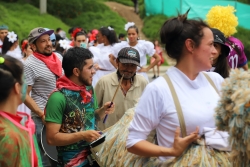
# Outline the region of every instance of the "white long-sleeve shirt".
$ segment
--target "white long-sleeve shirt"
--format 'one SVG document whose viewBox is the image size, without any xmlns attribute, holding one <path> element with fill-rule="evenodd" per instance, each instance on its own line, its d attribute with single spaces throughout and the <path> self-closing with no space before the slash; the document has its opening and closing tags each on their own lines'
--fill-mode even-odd
<svg viewBox="0 0 250 167">
<path fill-rule="evenodd" d="M 111 54 L 113 54 L 112 46 L 111 45 L 105 46 L 103 44 L 97 45 L 97 47 L 91 46 L 93 47 L 89 47 L 89 49 L 92 53 L 94 56 L 93 61 L 99 65 L 100 69 L 99 71 L 98 69 L 93 77 L 92 85 L 94 88 L 96 84 L 99 80 L 99 79 L 105 75 L 109 74 L 117 70 L 116 69 L 112 64 L 111 64 L 109 56 Z"/>
<path fill-rule="evenodd" d="M 159 145 L 170 148 L 173 144 L 175 132 L 176 128 L 180 126 L 174 102 L 168 85 L 163 77 L 159 77 L 147 86 L 135 110 L 135 115 L 129 127 L 129 134 L 127 140 L 127 148 L 131 147 L 138 142 L 146 139 L 152 129 L 156 129 L 158 141 Z M 215 128 L 214 110 L 220 97 L 202 73 L 199 73 L 195 80 L 191 80 L 183 73 L 175 67 L 171 67 L 167 72 L 174 86 L 176 92 L 179 99 L 185 121 L 187 134 L 189 134 L 195 130 L 198 125 L 200 129 L 200 133 L 202 133 L 203 127 Z M 223 79 L 219 74 L 212 72 L 206 72 L 214 82 L 219 91 L 220 90 Z M 170 157 L 160 157 L 161 160 L 165 160 Z"/>
<path fill-rule="evenodd" d="M 147 64 L 147 58 L 146 56 L 152 57 L 155 53 L 157 51 L 155 51 L 153 43 L 148 41 L 142 40 L 138 40 L 136 45 L 134 46 L 130 46 L 128 42 L 127 41 L 123 41 L 120 43 L 116 43 L 113 47 L 113 53 L 116 58 L 118 57 L 118 54 L 121 49 L 127 47 L 131 47 L 137 50 L 139 52 L 140 56 L 140 65 L 141 67 L 145 67 Z M 148 77 L 146 72 L 137 72 L 137 74 L 143 75 L 148 82 Z M 139 71 L 139 68 L 138 69 Z"/>
</svg>

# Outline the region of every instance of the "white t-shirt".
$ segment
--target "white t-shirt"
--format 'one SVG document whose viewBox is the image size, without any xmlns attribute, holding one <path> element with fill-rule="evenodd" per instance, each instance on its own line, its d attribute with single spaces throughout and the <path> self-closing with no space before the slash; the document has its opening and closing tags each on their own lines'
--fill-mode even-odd
<svg viewBox="0 0 250 167">
<path fill-rule="evenodd" d="M 24 57 L 23 56 L 21 52 L 20 47 L 19 46 L 14 49 L 15 50 L 10 51 L 10 50 L 6 52 L 8 53 L 4 54 L 15 58 L 19 60 L 20 60 Z"/>
<path fill-rule="evenodd" d="M 100 68 L 100 70 L 97 70 L 93 77 L 92 85 L 94 88 L 96 84 L 99 80 L 99 79 L 105 75 L 109 74 L 117 70 L 116 69 L 112 64 L 111 64 L 109 56 L 111 54 L 113 54 L 113 50 L 111 45 L 105 46 L 102 44 L 98 44 L 97 47 L 91 46 L 93 47 L 89 47 L 89 49 L 92 53 L 94 56 L 93 60 L 95 64 L 96 62 Z"/>
<path fill-rule="evenodd" d="M 98 47 L 94 47 L 96 46 L 89 47 L 89 49 L 92 53 L 94 56 L 93 61 L 98 64 L 100 68 L 108 71 L 116 71 L 115 67 L 111 64 L 109 57 L 110 54 L 113 54 L 113 50 L 111 45 L 106 46 L 102 45 L 98 45 Z"/>
<path fill-rule="evenodd" d="M 146 139 L 151 130 L 156 129 L 157 133 L 158 142 L 160 146 L 164 146 L 169 148 L 172 147 L 176 128 L 180 126 L 175 106 L 171 93 L 166 81 L 163 77 L 159 77 L 148 85 L 144 91 L 140 100 L 135 110 L 135 115 L 129 127 L 129 133 L 127 141 L 127 146 L 128 148 L 140 141 Z M 202 134 L 203 128 L 206 127 L 215 128 L 214 110 L 219 99 L 219 95 L 217 93 L 202 73 L 199 73 L 195 80 L 191 80 L 183 73 L 175 67 L 171 67 L 167 72 L 172 82 L 179 99 L 185 121 L 187 134 L 193 133 L 198 125 L 200 129 L 200 134 Z M 206 72 L 211 78 L 219 91 L 221 88 L 221 84 L 224 79 L 219 74 L 212 72 Z M 160 157 L 161 161 L 171 157 Z"/>
<path fill-rule="evenodd" d="M 150 56 L 151 58 L 155 53 L 157 51 L 155 51 L 153 43 L 148 41 L 142 40 L 138 40 L 138 43 L 134 46 L 130 46 L 128 42 L 126 41 L 122 41 L 121 43 L 117 43 L 113 46 L 114 54 L 114 55 L 117 59 L 119 51 L 123 48 L 127 47 L 131 47 L 135 49 L 139 52 L 140 56 L 140 66 L 142 67 L 146 65 L 147 65 L 147 60 L 146 55 Z"/>
<path fill-rule="evenodd" d="M 113 49 L 114 55 L 117 59 L 119 51 L 123 48 L 127 47 L 131 47 L 137 50 L 139 52 L 140 56 L 140 66 L 143 67 L 147 65 L 147 59 L 146 55 L 149 55 L 147 56 L 152 57 L 155 53 L 157 51 L 155 51 L 153 43 L 148 41 L 142 40 L 138 40 L 136 45 L 134 46 L 130 46 L 128 42 L 127 41 L 123 41 L 119 43 L 116 43 L 113 47 Z M 149 81 L 148 78 L 147 73 L 143 72 L 137 72 L 137 74 L 143 75 L 147 81 Z M 140 69 L 139 67 L 138 70 Z"/>
</svg>

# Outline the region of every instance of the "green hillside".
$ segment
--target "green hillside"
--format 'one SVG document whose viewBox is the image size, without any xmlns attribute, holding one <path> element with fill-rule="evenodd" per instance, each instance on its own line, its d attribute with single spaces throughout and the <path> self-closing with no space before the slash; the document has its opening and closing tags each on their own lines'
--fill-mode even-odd
<svg viewBox="0 0 250 167">
<path fill-rule="evenodd" d="M 124 25 L 126 24 L 126 20 L 119 15 L 104 4 L 105 0 L 51 0 L 47 0 L 48 5 L 47 8 L 48 13 L 49 13 L 59 18 L 65 23 L 72 27 L 77 26 L 83 27 L 84 29 L 88 31 L 92 29 L 98 29 L 103 26 L 112 26 L 115 30 L 117 34 L 120 33 L 124 33 Z M 39 0 L 31 0 L 31 4 L 37 7 L 39 7 Z"/>
<path fill-rule="evenodd" d="M 60 27 L 66 31 L 68 31 L 69 27 L 69 26 L 64 23 L 59 19 L 53 16 L 48 14 L 40 15 L 40 10 L 31 5 L 24 3 L 25 4 L 17 3 L 8 3 L 0 2 L 0 12 L 1 10 L 0 19 L 0 25 L 5 24 L 9 26 L 9 30 L 11 31 L 15 31 L 19 37 L 19 39 L 27 38 L 28 34 L 29 33 L 31 29 L 41 26 L 42 27 L 46 27 L 51 29 L 55 29 L 59 27 Z"/>
<path fill-rule="evenodd" d="M 62 1 L 60 0 L 50 0 L 46 1 L 50 4 L 47 9 L 48 14 L 41 15 L 39 9 L 39 0 L 34 0 L 30 1 L 26 0 L 16 0 L 17 2 L 8 1 L 8 3 L 0 0 L 0 25 L 5 24 L 9 26 L 10 31 L 15 31 L 18 35 L 20 39 L 26 38 L 31 29 L 41 26 L 42 27 L 46 27 L 51 29 L 55 29 L 59 27 L 67 32 L 70 27 L 79 26 L 83 27 L 85 30 L 98 29 L 103 26 L 111 26 L 115 29 L 116 33 L 124 33 L 124 25 L 127 21 L 121 17 L 116 13 L 110 10 L 103 2 L 106 2 L 103 0 L 94 0 L 96 1 L 88 0 L 81 1 L 77 0 L 72 0 L 76 3 L 69 3 L 74 6 L 69 6 L 68 2 L 67 0 Z"/>
</svg>

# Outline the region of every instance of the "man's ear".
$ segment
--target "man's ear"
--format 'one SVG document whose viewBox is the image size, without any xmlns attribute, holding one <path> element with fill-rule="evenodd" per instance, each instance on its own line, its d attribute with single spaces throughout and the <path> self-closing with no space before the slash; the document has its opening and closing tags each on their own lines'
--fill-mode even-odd
<svg viewBox="0 0 250 167">
<path fill-rule="evenodd" d="M 32 43 L 31 45 L 30 43 L 30 46 L 33 52 L 36 51 L 36 45 Z"/>
<path fill-rule="evenodd" d="M 80 75 L 80 70 L 78 68 L 74 68 L 73 71 L 73 75 L 77 76 L 78 78 Z"/>
<path fill-rule="evenodd" d="M 193 53 L 193 51 L 195 48 L 195 44 L 193 40 L 191 39 L 186 39 L 185 42 L 185 46 L 188 51 L 192 53 Z"/>
<path fill-rule="evenodd" d="M 118 68 L 119 61 L 118 57 L 117 59 L 116 57 L 116 64 Z"/>
</svg>

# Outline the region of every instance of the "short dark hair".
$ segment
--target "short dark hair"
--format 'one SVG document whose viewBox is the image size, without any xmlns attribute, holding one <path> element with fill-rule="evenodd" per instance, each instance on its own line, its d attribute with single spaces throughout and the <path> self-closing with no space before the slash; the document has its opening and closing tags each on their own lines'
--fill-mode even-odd
<svg viewBox="0 0 250 167">
<path fill-rule="evenodd" d="M 75 68 L 77 68 L 81 70 L 86 64 L 85 60 L 93 58 L 93 54 L 87 49 L 79 47 L 75 47 L 67 50 L 63 57 L 62 66 L 64 70 L 65 76 L 68 77 L 72 76 L 74 67 Z"/>
<path fill-rule="evenodd" d="M 69 27 L 68 33 L 71 34 L 72 34 L 75 28 L 76 27 L 71 27 L 70 29 Z"/>
<path fill-rule="evenodd" d="M 61 28 L 57 28 L 56 30 L 56 34 L 57 33 L 62 30 Z"/>
<path fill-rule="evenodd" d="M 22 62 L 10 56 L 3 55 L 5 56 L 0 55 L 0 57 L 4 58 L 4 62 L 0 64 L 0 102 L 2 102 L 7 99 L 9 95 L 12 88 L 16 82 L 20 83 L 22 86 L 23 82 L 22 78 L 23 76 L 23 66 Z"/>
<path fill-rule="evenodd" d="M 180 14 L 176 17 L 170 19 L 165 22 L 161 28 L 160 35 L 162 45 L 163 44 L 165 44 L 165 48 L 169 56 L 170 57 L 178 61 L 183 51 L 183 47 L 187 39 L 192 39 L 194 42 L 196 47 L 200 45 L 201 40 L 204 34 L 203 33 L 203 28 L 208 27 L 209 29 L 209 27 L 205 22 L 200 19 L 195 20 L 193 19 L 188 20 L 187 17 L 188 13 L 190 9 L 185 13 L 186 14 L 180 15 Z"/>
<path fill-rule="evenodd" d="M 121 33 L 120 33 L 118 37 L 120 40 L 120 38 L 124 38 L 125 36 L 125 34 Z"/>
</svg>

